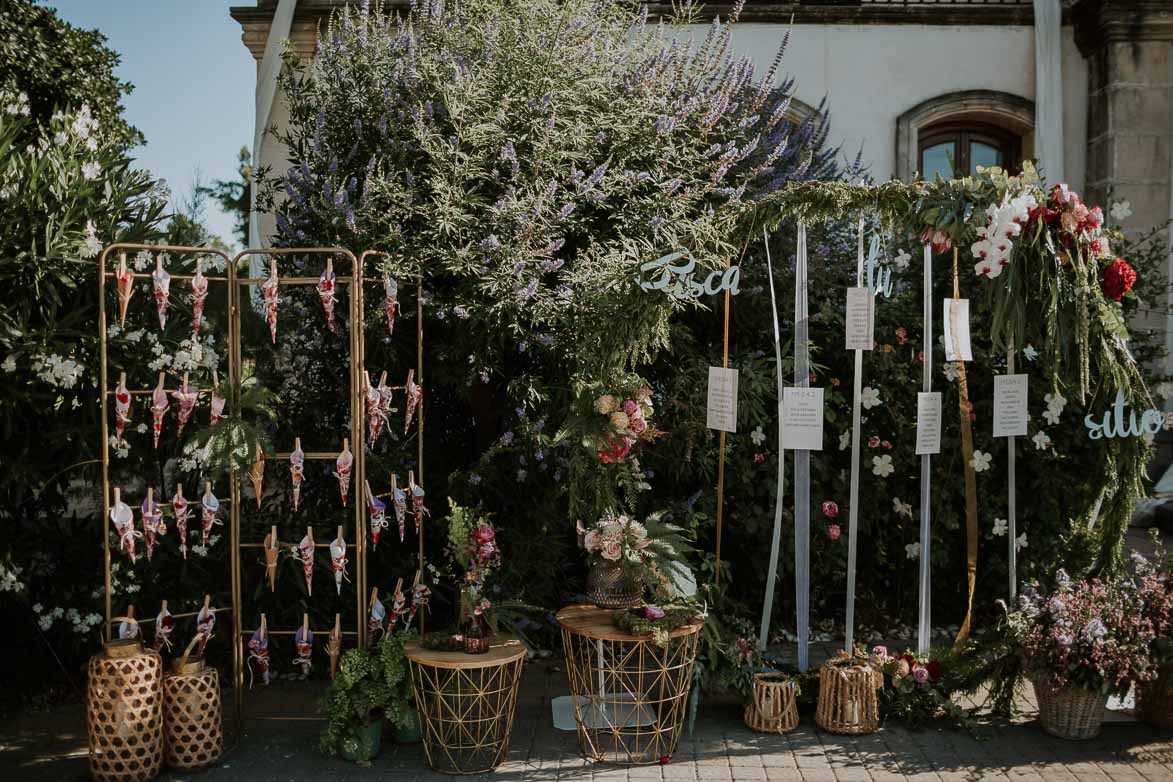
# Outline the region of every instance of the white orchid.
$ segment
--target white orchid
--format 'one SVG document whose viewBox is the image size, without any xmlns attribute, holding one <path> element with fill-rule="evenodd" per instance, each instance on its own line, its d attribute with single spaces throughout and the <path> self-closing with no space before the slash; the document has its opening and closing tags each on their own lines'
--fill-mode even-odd
<svg viewBox="0 0 1173 782">
<path fill-rule="evenodd" d="M 750 437 L 755 447 L 761 445 L 766 440 L 766 436 L 762 429 L 763 428 L 759 425 L 751 432 Z"/>
<path fill-rule="evenodd" d="M 1027 538 L 1026 533 L 1021 533 L 1015 540 L 1015 548 L 1016 552 L 1022 549 L 1027 548 Z"/>
<path fill-rule="evenodd" d="M 1053 444 L 1051 439 L 1045 431 L 1040 430 L 1032 439 L 1033 442 L 1037 450 L 1046 450 L 1052 447 Z"/>
<path fill-rule="evenodd" d="M 958 376 L 958 371 L 954 362 L 945 362 L 943 365 L 943 371 L 946 378 L 949 382 L 955 382 Z"/>
<path fill-rule="evenodd" d="M 992 455 L 988 453 L 979 450 L 975 450 L 971 458 L 970 463 L 975 472 L 984 472 L 990 468 L 992 460 Z"/>
<path fill-rule="evenodd" d="M 893 497 L 893 504 L 894 512 L 899 516 L 903 516 L 912 519 L 913 511 L 911 504 L 904 502 L 898 497 Z"/>
<path fill-rule="evenodd" d="M 1038 350 L 1029 344 L 1024 347 L 1023 352 L 1024 357 L 1029 361 L 1034 361 L 1038 356 Z"/>
<path fill-rule="evenodd" d="M 996 518 L 993 525 L 992 534 L 999 537 L 1006 535 L 1008 530 L 1008 522 L 1006 519 Z"/>
<path fill-rule="evenodd" d="M 1131 207 L 1130 201 L 1126 200 L 1122 200 L 1113 203 L 1110 208 L 1110 213 L 1113 219 L 1118 222 L 1125 220 L 1133 214 Z"/>
<path fill-rule="evenodd" d="M 838 444 L 840 450 L 846 450 L 850 446 L 851 436 L 851 431 L 845 431 L 840 435 Z"/>
<path fill-rule="evenodd" d="M 880 397 L 879 389 L 875 389 L 869 386 L 865 386 L 862 390 L 861 395 L 861 403 L 864 409 L 869 410 L 882 404 Z"/>
<path fill-rule="evenodd" d="M 908 544 L 905 546 L 906 558 L 912 560 L 918 560 L 921 554 L 921 544 L 918 542 Z"/>
<path fill-rule="evenodd" d="M 872 457 L 872 473 L 880 477 L 887 477 L 895 471 L 891 455 L 886 455 Z"/>
<path fill-rule="evenodd" d="M 902 249 L 901 249 L 894 258 L 895 264 L 898 270 L 904 270 L 908 268 L 910 264 L 911 256 L 909 253 Z"/>
</svg>

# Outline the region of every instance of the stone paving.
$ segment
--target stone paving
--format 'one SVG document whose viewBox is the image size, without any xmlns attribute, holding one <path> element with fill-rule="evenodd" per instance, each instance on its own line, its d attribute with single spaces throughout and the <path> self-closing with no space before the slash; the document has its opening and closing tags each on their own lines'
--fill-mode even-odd
<svg viewBox="0 0 1173 782">
<path fill-rule="evenodd" d="M 1104 782 L 1153 782 L 1173 779 L 1173 736 L 1113 713 L 1100 738 L 1085 742 L 1068 742 L 1043 734 L 1029 714 L 1015 724 L 993 723 L 982 726 L 987 738 L 977 742 L 968 733 L 932 728 L 917 732 L 890 725 L 869 736 L 845 737 L 820 732 L 809 718 L 787 736 L 757 734 L 744 727 L 737 703 L 706 701 L 701 707 L 694 735 L 685 738 L 669 764 L 627 768 L 589 763 L 579 755 L 575 733 L 556 731 L 551 724 L 550 698 L 566 692 L 565 675 L 555 663 L 534 663 L 525 670 L 508 761 L 493 774 L 474 777 L 504 781 L 579 782 L 860 782 L 968 782 L 972 780 Z M 432 781 L 452 778 L 426 770 L 420 746 L 386 745 L 369 769 L 322 756 L 316 749 L 318 721 L 246 721 L 244 736 L 215 767 L 198 774 L 163 773 L 160 780 L 248 780 L 254 782 L 348 780 Z M 0 779 L 62 782 L 86 779 L 84 715 L 80 707 L 0 725 L 0 772 Z"/>
</svg>

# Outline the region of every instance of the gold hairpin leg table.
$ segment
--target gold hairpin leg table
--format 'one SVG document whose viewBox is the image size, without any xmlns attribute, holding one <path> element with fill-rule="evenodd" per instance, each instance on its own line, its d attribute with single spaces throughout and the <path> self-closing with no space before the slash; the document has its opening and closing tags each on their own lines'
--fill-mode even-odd
<svg viewBox="0 0 1173 782">
<path fill-rule="evenodd" d="M 610 622 L 613 611 L 583 605 L 564 608 L 557 615 L 561 629 L 580 747 L 585 757 L 597 761 L 627 764 L 664 763 L 675 751 L 683 730 L 701 623 L 698 619 L 671 632 L 665 646 L 657 646 L 650 636 L 632 636 L 621 631 Z"/>
<path fill-rule="evenodd" d="M 487 654 L 471 655 L 456 651 L 440 651 L 425 649 L 417 642 L 409 642 L 405 649 L 414 689 L 414 698 L 422 721 L 424 750 L 429 766 L 440 773 L 469 774 L 490 771 L 502 763 L 507 753 L 521 672 L 526 654 L 525 646 L 515 637 L 498 636 L 493 639 Z"/>
</svg>

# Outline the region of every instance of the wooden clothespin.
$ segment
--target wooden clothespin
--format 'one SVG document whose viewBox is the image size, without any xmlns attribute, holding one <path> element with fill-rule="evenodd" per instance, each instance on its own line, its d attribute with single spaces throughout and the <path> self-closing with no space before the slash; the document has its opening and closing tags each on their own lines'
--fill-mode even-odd
<svg viewBox="0 0 1173 782">
<path fill-rule="evenodd" d="M 261 615 L 259 631 L 259 636 L 262 641 L 267 640 L 267 618 L 265 613 L 262 613 Z"/>
</svg>

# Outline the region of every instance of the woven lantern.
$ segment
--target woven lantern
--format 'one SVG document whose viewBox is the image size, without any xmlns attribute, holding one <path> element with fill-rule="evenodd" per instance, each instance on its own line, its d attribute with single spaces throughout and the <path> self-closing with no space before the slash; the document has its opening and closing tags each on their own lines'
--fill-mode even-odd
<svg viewBox="0 0 1173 782">
<path fill-rule="evenodd" d="M 844 660 L 826 662 L 820 669 L 816 722 L 818 726 L 831 733 L 856 735 L 876 732 L 880 724 L 878 696 L 877 692 L 882 684 L 882 674 L 863 661 L 846 664 Z"/>
<path fill-rule="evenodd" d="M 198 637 L 193 639 L 180 659 L 175 661 L 173 669 L 163 680 L 163 718 L 165 738 L 165 759 L 168 766 L 178 770 L 191 770 L 204 767 L 218 760 L 221 754 L 223 741 L 219 677 L 216 669 L 205 665 L 202 658 L 189 656 Z"/>
<path fill-rule="evenodd" d="M 756 673 L 753 680 L 753 701 L 747 705 L 743 716 L 746 726 L 758 732 L 777 733 L 785 733 L 794 729 L 799 723 L 796 701 L 796 684 L 786 674 L 774 672 Z"/>
<path fill-rule="evenodd" d="M 144 782 L 153 778 L 160 770 L 163 756 L 163 729 L 161 689 L 162 663 L 158 653 L 144 649 L 138 638 L 107 642 L 104 651 L 90 659 L 88 674 L 87 719 L 91 778 L 96 782 Z"/>
</svg>

